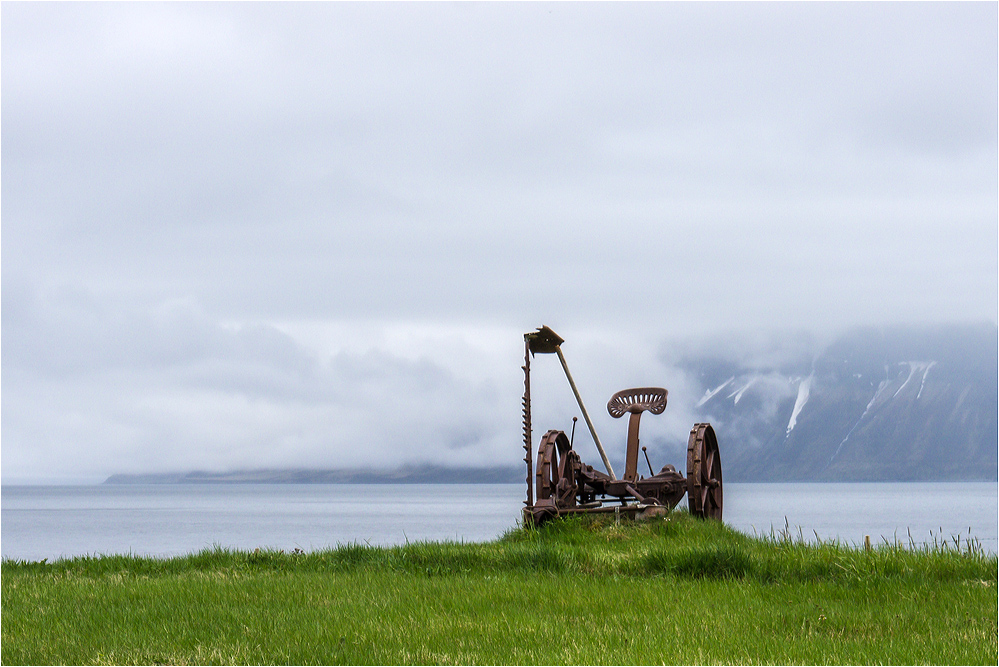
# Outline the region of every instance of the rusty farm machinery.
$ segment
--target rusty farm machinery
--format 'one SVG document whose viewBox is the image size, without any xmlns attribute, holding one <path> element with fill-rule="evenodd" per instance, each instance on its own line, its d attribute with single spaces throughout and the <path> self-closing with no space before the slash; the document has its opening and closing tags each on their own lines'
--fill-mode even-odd
<svg viewBox="0 0 999 667">
<path fill-rule="evenodd" d="M 639 518 L 665 514 L 674 508 L 686 493 L 690 513 L 701 518 L 722 520 L 722 474 L 716 435 L 709 423 L 695 423 L 689 434 L 685 478 L 671 465 L 665 465 L 658 473 L 654 473 L 645 447 L 641 447 L 651 476 L 645 477 L 638 473 L 640 416 L 645 411 L 658 415 L 665 411 L 668 390 L 656 387 L 633 388 L 614 393 L 607 405 L 608 412 L 615 418 L 630 414 L 624 474 L 623 478 L 617 478 L 569 371 L 560 347 L 564 340 L 548 327 L 544 326 L 525 335 L 525 389 L 523 403 L 525 461 L 527 465 L 527 498 L 523 512 L 525 524 L 538 525 L 551 518 L 575 514 L 612 513 Z M 606 473 L 584 463 L 573 448 L 573 440 L 560 430 L 548 430 L 541 439 L 535 461 L 532 456 L 532 426 L 530 368 L 531 356 L 556 353 L 604 465 Z"/>
</svg>

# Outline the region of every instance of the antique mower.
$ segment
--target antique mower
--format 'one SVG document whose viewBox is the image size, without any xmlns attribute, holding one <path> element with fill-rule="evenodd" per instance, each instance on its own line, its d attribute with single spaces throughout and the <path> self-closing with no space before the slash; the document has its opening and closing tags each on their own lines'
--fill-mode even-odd
<svg viewBox="0 0 999 667">
<path fill-rule="evenodd" d="M 580 513 L 612 513 L 641 518 L 669 513 L 687 494 L 690 513 L 698 517 L 722 520 L 722 473 L 716 436 L 710 423 L 694 424 L 688 439 L 686 477 L 680 475 L 671 464 L 654 473 L 645 447 L 640 447 L 649 467 L 650 477 L 638 474 L 639 426 L 641 413 L 662 414 L 667 404 L 667 389 L 653 387 L 628 389 L 613 394 L 607 405 L 608 412 L 616 419 L 630 413 L 624 476 L 621 480 L 617 478 L 580 396 L 560 348 L 564 340 L 548 327 L 544 326 L 525 335 L 525 390 L 523 404 L 525 461 L 527 465 L 527 498 L 523 512 L 525 525 L 539 525 L 550 518 Z M 557 355 L 605 467 L 606 473 L 582 462 L 573 445 L 573 439 L 560 430 L 548 430 L 541 439 L 536 458 L 536 467 L 532 470 L 532 434 L 530 380 L 530 363 L 532 355 L 553 353 Z"/>
</svg>

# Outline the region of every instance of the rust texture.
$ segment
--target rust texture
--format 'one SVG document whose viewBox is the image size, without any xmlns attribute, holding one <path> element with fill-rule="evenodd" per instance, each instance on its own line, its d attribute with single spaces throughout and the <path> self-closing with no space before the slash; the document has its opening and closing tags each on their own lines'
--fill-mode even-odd
<svg viewBox="0 0 999 667">
<path fill-rule="evenodd" d="M 642 447 L 650 474 L 648 478 L 638 474 L 639 426 L 641 413 L 662 414 L 667 404 L 668 391 L 657 386 L 628 389 L 615 393 L 607 404 L 608 413 L 615 418 L 630 414 L 624 477 L 618 480 L 615 476 L 567 366 L 560 346 L 565 340 L 546 326 L 525 335 L 525 388 L 523 407 L 528 497 L 523 513 L 525 524 L 538 525 L 551 518 L 579 513 L 616 513 L 638 518 L 663 514 L 675 508 L 686 494 L 690 513 L 701 518 L 722 520 L 722 475 L 716 435 L 710 423 L 694 424 L 688 439 L 686 478 L 668 463 L 655 474 L 646 449 Z M 531 442 L 530 357 L 537 354 L 557 354 L 607 471 L 603 472 L 583 462 L 564 431 L 548 430 L 540 441 L 532 471 Z"/>
<path fill-rule="evenodd" d="M 525 387 L 523 401 L 523 424 L 525 456 L 524 460 L 527 466 L 527 499 L 524 505 L 531 506 L 533 501 L 531 451 L 532 437 L 531 410 L 530 381 L 530 348 L 529 344 L 525 339 L 525 363 L 522 368 L 525 375 Z"/>
</svg>

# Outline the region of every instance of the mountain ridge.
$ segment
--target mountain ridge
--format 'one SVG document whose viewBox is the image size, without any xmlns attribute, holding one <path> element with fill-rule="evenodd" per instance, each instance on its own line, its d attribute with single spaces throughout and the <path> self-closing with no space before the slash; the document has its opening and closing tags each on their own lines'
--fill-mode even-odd
<svg viewBox="0 0 999 667">
<path fill-rule="evenodd" d="M 997 423 L 999 374 L 997 360 L 997 328 L 992 326 L 876 329 L 855 330 L 836 340 L 810 361 L 802 358 L 782 366 L 747 365 L 736 361 L 685 359 L 685 366 L 699 371 L 705 393 L 695 407 L 699 418 L 716 425 L 729 479 L 741 481 L 896 481 L 999 480 Z"/>
</svg>

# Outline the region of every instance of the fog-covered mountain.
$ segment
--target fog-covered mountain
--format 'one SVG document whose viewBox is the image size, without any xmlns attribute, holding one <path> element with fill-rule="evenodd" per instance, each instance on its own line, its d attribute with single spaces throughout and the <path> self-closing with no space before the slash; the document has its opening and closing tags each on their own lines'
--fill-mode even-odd
<svg viewBox="0 0 999 667">
<path fill-rule="evenodd" d="M 699 419 L 712 422 L 718 433 L 727 481 L 754 481 L 995 480 L 997 476 L 997 409 L 997 328 L 992 325 L 979 326 L 855 331 L 836 340 L 817 355 L 800 352 L 770 355 L 770 361 L 749 361 L 712 355 L 690 355 L 680 363 L 706 390 L 694 409 Z"/>
<path fill-rule="evenodd" d="M 717 432 L 726 481 L 909 481 L 998 479 L 999 330 L 992 324 L 979 326 L 856 330 L 822 346 L 807 337 L 786 336 L 765 342 L 727 339 L 696 342 L 697 348 L 664 347 L 660 367 L 650 369 L 654 378 L 665 370 L 663 382 L 671 391 L 669 412 L 660 424 L 647 419 L 642 431 L 654 464 L 671 463 L 683 472 L 687 430 L 693 421 L 710 421 Z M 112 475 L 108 483 L 235 483 L 239 482 L 360 483 L 524 482 L 521 443 L 512 441 L 504 463 L 457 469 L 429 463 L 404 465 L 395 469 L 305 467 L 245 469 L 235 471 Z M 623 454 L 624 425 L 605 429 L 605 444 L 620 446 L 610 453 L 616 465 Z M 545 429 L 558 426 L 541 410 L 536 414 L 534 448 Z M 580 453 L 589 464 L 599 462 L 584 433 L 577 431 Z M 547 387 L 539 383 L 536 401 L 545 395 L 540 388 L 567 393 L 566 386 Z"/>
</svg>

